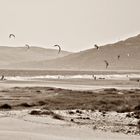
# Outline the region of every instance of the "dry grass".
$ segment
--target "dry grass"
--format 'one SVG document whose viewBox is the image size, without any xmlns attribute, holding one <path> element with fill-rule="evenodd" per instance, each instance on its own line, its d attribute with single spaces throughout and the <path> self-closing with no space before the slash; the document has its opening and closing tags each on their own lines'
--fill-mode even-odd
<svg viewBox="0 0 140 140">
<path fill-rule="evenodd" d="M 22 103 L 17 106 L 28 108 L 28 107 L 32 107 L 36 105 L 32 104 L 31 104 L 24 102 L 26 103 Z"/>
<path fill-rule="evenodd" d="M 3 98 L 5 94 L 9 96 L 9 99 L 1 99 L 0 105 L 6 104 L 10 104 L 12 108 L 35 107 L 40 107 L 49 110 L 57 110 L 78 109 L 93 110 L 106 111 L 129 112 L 134 111 L 136 112 L 140 110 L 140 90 L 124 90 L 108 89 L 104 89 L 100 91 L 96 92 L 92 91 L 78 91 L 66 90 L 58 88 L 36 87 L 27 87 L 23 88 L 14 88 L 10 89 L 5 93 L 6 92 L 1 92 Z M 40 91 L 40 93 L 39 94 L 35 91 Z M 124 94 L 119 94 L 120 92 Z M 19 97 L 19 100 L 16 99 Z M 13 99 L 15 98 L 16 100 Z"/>
<path fill-rule="evenodd" d="M 117 90 L 112 89 L 114 90 L 109 89 L 111 90 L 105 90 L 98 92 L 100 93 L 88 92 L 69 91 L 66 92 L 62 91 L 58 96 L 54 96 L 53 98 L 46 99 L 47 105 L 46 103 L 46 108 L 53 109 L 87 109 L 105 111 L 112 111 L 123 112 L 127 112 L 139 110 L 140 100 L 140 92 L 139 90 L 133 91 L 131 89 L 131 92 L 126 90 L 121 91 L 122 92 L 125 94 L 119 95 L 118 92 L 121 92 Z"/>
</svg>

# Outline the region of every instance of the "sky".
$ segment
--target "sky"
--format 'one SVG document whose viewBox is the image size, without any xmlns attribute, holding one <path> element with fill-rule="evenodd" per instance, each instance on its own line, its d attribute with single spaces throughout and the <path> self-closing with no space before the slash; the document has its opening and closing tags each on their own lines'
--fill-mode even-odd
<svg viewBox="0 0 140 140">
<path fill-rule="evenodd" d="M 134 36 L 140 33 L 140 0 L 0 0 L 0 46 L 9 46 L 14 47 L 23 46 L 28 43 L 31 46 L 36 46 L 48 48 L 52 48 L 53 50 L 55 44 L 59 44 L 63 50 L 75 52 L 88 49 L 94 47 L 94 44 L 102 45 L 112 43 L 126 38 L 132 36 Z M 8 37 L 11 33 L 15 34 L 16 38 L 9 39 Z"/>
</svg>

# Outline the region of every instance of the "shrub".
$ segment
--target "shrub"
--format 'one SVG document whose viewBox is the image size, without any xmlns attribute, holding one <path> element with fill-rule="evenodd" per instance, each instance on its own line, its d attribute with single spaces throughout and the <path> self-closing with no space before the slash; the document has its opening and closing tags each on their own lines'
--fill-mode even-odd
<svg viewBox="0 0 140 140">
<path fill-rule="evenodd" d="M 137 123 L 137 127 L 140 133 L 140 119 Z"/>
<path fill-rule="evenodd" d="M 54 119 L 63 120 L 65 119 L 60 115 L 55 113 L 54 113 L 52 115 Z"/>
<path fill-rule="evenodd" d="M 32 115 L 40 115 L 41 111 L 37 110 L 33 110 L 29 113 Z"/>
<path fill-rule="evenodd" d="M 44 101 L 38 101 L 38 103 L 41 107 L 42 106 L 46 104 Z"/>
<path fill-rule="evenodd" d="M 12 109 L 11 105 L 7 104 L 4 104 L 0 106 L 0 109 Z"/>
<path fill-rule="evenodd" d="M 22 103 L 18 106 L 26 107 L 30 107 L 35 106 L 33 104 L 23 103 Z"/>
</svg>

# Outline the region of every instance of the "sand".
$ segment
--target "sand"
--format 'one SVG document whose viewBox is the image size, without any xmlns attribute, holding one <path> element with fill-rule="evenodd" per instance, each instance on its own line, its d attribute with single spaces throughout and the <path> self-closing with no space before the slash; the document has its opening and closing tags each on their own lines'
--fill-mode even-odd
<svg viewBox="0 0 140 140">
<path fill-rule="evenodd" d="M 112 88 L 123 89 L 127 89 L 140 88 L 140 84 L 139 83 L 135 81 L 123 80 L 96 80 L 82 79 L 78 79 L 68 80 L 70 79 L 64 80 L 58 80 L 60 79 L 54 80 L 49 80 L 49 79 L 45 81 L 40 80 L 34 81 L 20 81 L 12 80 L 0 81 L 0 85 L 1 85 L 0 89 L 10 87 L 34 87 L 38 86 L 42 87 L 46 86 L 49 87 L 53 87 L 66 89 L 79 90 L 93 90 L 105 88 Z"/>
<path fill-rule="evenodd" d="M 32 115 L 29 114 L 30 110 L 26 110 L 22 110 L 0 111 L 0 139 L 3 140 L 57 140 L 109 140 L 136 140 L 140 139 L 140 136 L 130 134 L 128 135 L 121 133 L 104 132 L 99 130 L 95 130 L 90 127 L 78 125 L 72 122 L 64 120 L 56 120 L 49 116 L 48 117 Z M 35 87 L 37 86 L 42 87 L 47 86 L 52 87 L 50 86 L 69 89 L 80 90 L 95 90 L 108 87 L 108 88 L 112 87 L 124 89 L 123 88 L 129 89 L 132 88 L 139 88 L 137 84 L 138 83 L 132 82 L 124 83 L 123 81 L 119 81 L 119 84 L 117 85 L 113 82 L 101 81 L 101 85 L 98 81 L 93 83 L 93 86 L 91 82 L 84 84 L 83 85 L 81 81 L 81 85 L 76 81 L 77 82 L 70 81 L 66 82 L 58 81 L 48 81 L 44 82 L 34 81 L 35 82 L 25 81 L 20 82 L 18 81 L 4 81 L 0 83 L 0 86 L 1 84 L 0 90 L 8 90 L 9 88 L 18 87 Z"/>
<path fill-rule="evenodd" d="M 13 113 L 11 112 L 4 113 L 4 115 L 0 117 L 0 139 L 3 140 L 51 140 L 94 140 L 92 139 L 99 140 L 138 140 L 140 137 L 138 136 L 132 135 L 128 135 L 116 133 L 105 132 L 94 130 L 84 127 L 78 128 L 80 127 L 67 123 L 68 122 L 63 123 L 63 121 L 57 121 L 54 119 L 47 118 L 35 116 L 32 116 L 25 113 L 27 111 L 19 112 L 21 111 L 14 112 L 13 110 Z M 24 115 L 24 116 L 21 115 L 25 114 Z M 0 114 L 2 113 L 1 111 Z"/>
</svg>

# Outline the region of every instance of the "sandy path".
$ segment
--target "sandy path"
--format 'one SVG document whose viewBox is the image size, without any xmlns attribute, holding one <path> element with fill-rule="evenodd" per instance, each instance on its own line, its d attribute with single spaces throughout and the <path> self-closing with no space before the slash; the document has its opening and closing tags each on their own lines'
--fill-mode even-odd
<svg viewBox="0 0 140 140">
<path fill-rule="evenodd" d="M 0 118 L 0 139 L 3 140 L 45 140 L 95 140 L 93 139 L 98 140 L 139 140 L 140 138 L 139 136 L 130 136 L 122 134 L 112 133 L 106 132 L 108 133 L 96 131 L 86 128 L 68 127 L 67 126 L 49 125 L 37 123 L 34 123 L 26 121 L 19 119 L 7 117 L 5 118 Z"/>
</svg>

